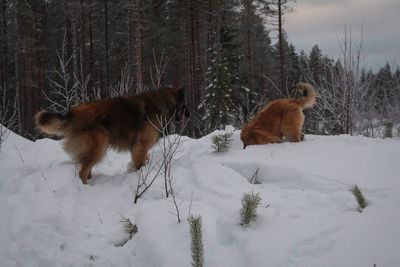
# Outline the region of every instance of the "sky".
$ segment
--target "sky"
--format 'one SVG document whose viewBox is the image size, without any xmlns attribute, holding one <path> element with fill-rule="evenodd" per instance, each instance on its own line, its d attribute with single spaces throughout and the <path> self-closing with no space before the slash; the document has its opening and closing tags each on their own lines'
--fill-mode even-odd
<svg viewBox="0 0 400 267">
<path fill-rule="evenodd" d="M 324 54 L 336 59 L 339 57 L 340 51 L 339 40 L 343 40 L 344 32 L 345 27 L 351 28 L 352 37 L 356 43 L 360 42 L 362 32 L 364 47 L 364 66 L 369 69 L 377 70 L 388 62 L 393 67 L 400 66 L 400 0 L 297 0 L 297 2 L 289 4 L 294 10 L 285 16 L 285 22 L 284 27 L 286 31 L 290 42 L 295 46 L 298 51 L 304 50 L 307 54 L 316 43 Z"/>
</svg>

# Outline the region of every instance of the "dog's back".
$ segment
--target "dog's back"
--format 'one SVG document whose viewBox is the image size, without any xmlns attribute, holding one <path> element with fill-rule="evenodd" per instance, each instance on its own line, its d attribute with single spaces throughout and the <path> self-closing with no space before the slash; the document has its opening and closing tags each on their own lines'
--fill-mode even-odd
<svg viewBox="0 0 400 267">
<path fill-rule="evenodd" d="M 36 125 L 39 130 L 44 133 L 65 137 L 64 148 L 76 162 L 81 163 L 80 176 L 84 184 L 91 175 L 91 169 L 104 155 L 109 146 L 119 150 L 130 150 L 134 164 L 137 169 L 146 163 L 147 152 L 155 141 L 159 133 L 155 126 L 160 115 L 169 118 L 173 115 L 184 113 L 177 118 L 186 116 L 183 88 L 164 88 L 127 98 L 123 97 L 108 99 L 90 103 L 82 104 L 72 108 L 67 114 L 54 113 L 45 111 L 38 112 L 35 117 Z"/>
<path fill-rule="evenodd" d="M 304 120 L 304 116 L 302 110 L 311 107 L 315 104 L 316 96 L 315 90 L 311 85 L 304 83 L 298 83 L 295 88 L 304 96 L 298 99 L 280 99 L 272 101 L 269 103 L 252 118 L 242 129 L 241 136 L 244 146 L 256 144 L 278 143 L 283 141 L 283 137 L 285 137 L 290 141 L 298 142 L 302 139 L 302 135 L 301 131 Z"/>
<path fill-rule="evenodd" d="M 67 114 L 53 113 L 44 111 L 40 111 L 35 117 L 37 126 L 40 131 L 48 134 L 55 135 L 69 139 L 77 139 L 83 133 L 93 129 L 97 130 L 101 129 L 105 132 L 109 139 L 110 145 L 120 149 L 127 147 L 133 142 L 135 137 L 132 133 L 143 127 L 144 121 L 144 106 L 141 102 L 134 98 L 127 98 L 119 97 L 90 103 L 82 104 L 72 108 Z"/>
</svg>

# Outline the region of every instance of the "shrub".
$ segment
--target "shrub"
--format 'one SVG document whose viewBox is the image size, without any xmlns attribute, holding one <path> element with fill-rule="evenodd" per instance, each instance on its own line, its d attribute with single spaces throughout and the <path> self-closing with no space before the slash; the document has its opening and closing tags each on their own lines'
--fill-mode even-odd
<svg viewBox="0 0 400 267">
<path fill-rule="evenodd" d="M 390 138 L 394 137 L 392 135 L 393 127 L 393 123 L 389 121 L 386 121 L 384 124 L 384 138 Z"/>
</svg>

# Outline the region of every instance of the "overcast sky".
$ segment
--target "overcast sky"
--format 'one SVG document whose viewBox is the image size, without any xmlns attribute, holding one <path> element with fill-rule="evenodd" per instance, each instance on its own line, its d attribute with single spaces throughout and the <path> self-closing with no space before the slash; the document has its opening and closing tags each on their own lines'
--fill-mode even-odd
<svg viewBox="0 0 400 267">
<path fill-rule="evenodd" d="M 362 29 L 366 55 L 364 63 L 365 67 L 377 70 L 387 62 L 394 66 L 400 66 L 400 0 L 299 0 L 295 3 L 290 3 L 294 10 L 285 16 L 285 29 L 288 35 L 289 42 L 293 43 L 299 52 L 302 48 L 307 54 L 315 44 L 318 44 L 324 54 L 336 59 L 339 54 L 339 50 L 338 39 L 343 37 L 345 24 L 350 27 L 355 40 L 360 40 L 361 30 Z"/>
</svg>

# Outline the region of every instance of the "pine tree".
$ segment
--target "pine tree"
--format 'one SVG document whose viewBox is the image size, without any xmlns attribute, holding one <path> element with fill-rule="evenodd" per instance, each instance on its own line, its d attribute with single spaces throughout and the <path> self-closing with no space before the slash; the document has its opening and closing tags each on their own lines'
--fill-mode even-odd
<svg viewBox="0 0 400 267">
<path fill-rule="evenodd" d="M 202 217 L 200 216 L 196 216 L 191 215 L 188 219 L 189 224 L 190 228 L 191 240 L 192 266 L 195 267 L 202 267 L 204 264 L 204 251 L 202 237 Z"/>
<path fill-rule="evenodd" d="M 233 3 L 229 1 L 218 2 L 214 2 L 211 6 L 213 13 L 218 13 L 210 18 L 209 43 L 209 48 L 207 52 L 208 58 L 208 66 L 205 75 L 205 86 L 201 103 L 199 107 L 204 115 L 202 120 L 206 123 L 206 128 L 211 131 L 217 128 L 221 128 L 231 122 L 230 117 L 234 107 L 235 91 L 239 86 L 239 78 L 238 74 L 239 62 L 239 47 L 237 38 L 238 36 L 238 24 L 237 15 Z"/>
<path fill-rule="evenodd" d="M 265 101 L 266 98 L 272 99 L 275 91 L 269 79 L 274 80 L 276 75 L 273 71 L 277 68 L 273 59 L 272 52 L 271 40 L 269 36 L 269 31 L 266 30 L 267 17 L 270 12 L 266 1 L 262 0 L 241 0 L 240 2 L 243 7 L 237 11 L 238 23 L 238 34 L 234 41 L 238 44 L 238 59 L 239 61 L 237 71 L 239 79 L 235 84 L 234 99 L 234 106 L 235 110 L 234 115 L 236 126 L 241 127 L 243 123 L 248 121 Z"/>
<path fill-rule="evenodd" d="M 288 62 L 286 61 L 288 53 L 288 47 L 283 26 L 284 20 L 284 16 L 286 13 L 291 11 L 291 9 L 288 4 L 289 4 L 290 0 L 273 0 L 268 2 L 269 4 L 269 8 L 271 11 L 271 15 L 275 17 L 273 25 L 277 27 L 278 33 L 278 37 L 277 50 L 279 66 L 279 83 L 281 92 L 286 92 L 287 86 L 288 86 L 287 82 L 288 72 Z"/>
<path fill-rule="evenodd" d="M 321 84 L 321 76 L 323 75 L 322 71 L 323 73 L 322 53 L 318 45 L 314 45 L 310 52 L 308 61 L 310 72 L 311 72 L 313 81 L 317 84 Z"/>
<path fill-rule="evenodd" d="M 222 134 L 214 135 L 212 138 L 212 146 L 216 152 L 225 152 L 229 150 L 232 144 L 233 140 L 232 135 L 233 137 L 233 133 L 231 132 L 226 132 Z"/>
<path fill-rule="evenodd" d="M 245 193 L 243 196 L 242 200 L 241 219 L 241 225 L 245 226 L 256 220 L 257 214 L 256 215 L 256 210 L 258 206 L 261 202 L 261 198 L 259 194 L 260 193 L 256 193 L 252 192 L 250 193 Z"/>
<path fill-rule="evenodd" d="M 376 107 L 380 113 L 384 117 L 389 117 L 389 106 L 393 106 L 394 102 L 393 103 L 394 97 L 394 81 L 392 72 L 390 64 L 386 63 L 384 67 L 379 70 L 376 76 L 375 85 L 377 91 L 376 95 L 379 100 Z"/>
<path fill-rule="evenodd" d="M 360 213 L 362 212 L 364 208 L 368 205 L 368 203 L 363 194 L 360 188 L 355 183 L 351 189 L 350 191 L 354 196 L 358 204 L 358 208 L 357 208 Z"/>
<path fill-rule="evenodd" d="M 211 129 L 216 128 L 217 125 L 224 126 L 228 124 L 230 111 L 232 110 L 231 104 L 232 88 L 231 83 L 232 77 L 227 60 L 227 58 L 223 57 L 220 50 L 217 48 L 213 51 L 211 65 L 206 73 L 206 87 L 204 91 L 204 97 L 202 105 L 199 107 L 204 109 L 205 114 L 203 119 L 206 123 L 208 128 Z"/>
<path fill-rule="evenodd" d="M 288 86 L 292 86 L 298 82 L 301 81 L 301 70 L 300 59 L 293 44 L 289 44 L 288 55 L 289 60 L 288 67 Z"/>
</svg>

